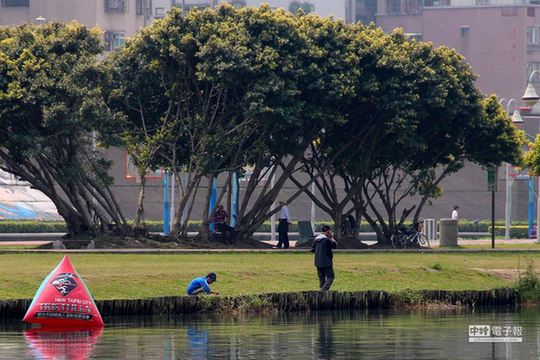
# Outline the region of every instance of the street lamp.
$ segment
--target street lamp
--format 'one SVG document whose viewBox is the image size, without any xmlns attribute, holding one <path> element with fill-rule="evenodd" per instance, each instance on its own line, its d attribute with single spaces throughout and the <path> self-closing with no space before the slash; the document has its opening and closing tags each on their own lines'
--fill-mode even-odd
<svg viewBox="0 0 540 360">
<path fill-rule="evenodd" d="M 510 182 L 510 164 L 506 162 L 505 167 L 505 185 L 506 189 L 505 196 L 505 240 L 509 240 L 510 238 L 511 197 L 511 192 L 512 188 Z M 506 104 L 505 110 L 508 116 L 510 113 L 510 106 L 513 102 L 516 107 L 512 115 L 511 120 L 514 124 L 523 123 L 523 120 L 517 107 L 517 102 L 514 98 L 510 98 Z M 499 102 L 502 106 L 506 99 L 502 98 Z"/>
<path fill-rule="evenodd" d="M 532 82 L 534 75 L 540 74 L 536 69 L 530 75 L 526 90 L 522 98 L 526 105 L 525 109 L 530 111 L 538 101 L 540 98 L 538 95 Z M 540 177 L 537 180 L 538 187 L 537 194 L 537 219 L 536 223 L 540 225 Z M 537 237 L 538 240 L 538 234 Z"/>
</svg>

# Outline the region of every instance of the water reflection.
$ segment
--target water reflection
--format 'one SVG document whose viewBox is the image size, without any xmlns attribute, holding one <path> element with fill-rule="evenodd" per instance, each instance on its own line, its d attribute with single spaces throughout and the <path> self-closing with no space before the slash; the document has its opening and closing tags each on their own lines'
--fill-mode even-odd
<svg viewBox="0 0 540 360">
<path fill-rule="evenodd" d="M 538 307 L 515 309 L 495 309 L 432 311 L 357 311 L 317 312 L 268 316 L 230 316 L 208 315 L 163 317 L 107 318 L 103 334 L 78 332 L 67 334 L 25 330 L 20 322 L 0 322 L 0 359 L 225 359 L 391 359 L 425 359 L 448 358 L 493 359 L 540 359 L 540 321 Z M 523 327 L 523 343 L 506 344 L 468 343 L 468 326 L 473 324 L 516 325 Z"/>
<path fill-rule="evenodd" d="M 93 352 L 96 344 L 102 333 L 102 328 L 92 329 L 71 329 L 67 332 L 66 329 L 50 328 L 33 328 L 24 331 L 24 335 L 28 348 L 33 356 L 37 359 L 65 359 L 82 360 L 91 358 Z"/>
<path fill-rule="evenodd" d="M 209 344 L 208 340 L 209 336 L 207 330 L 195 324 L 188 326 L 187 333 L 188 348 L 191 356 L 195 358 L 203 359 L 208 357 L 209 350 Z"/>
<path fill-rule="evenodd" d="M 335 353 L 333 335 L 333 317 L 324 317 L 319 320 L 318 348 L 318 350 L 321 359 L 331 359 L 334 357 Z"/>
</svg>

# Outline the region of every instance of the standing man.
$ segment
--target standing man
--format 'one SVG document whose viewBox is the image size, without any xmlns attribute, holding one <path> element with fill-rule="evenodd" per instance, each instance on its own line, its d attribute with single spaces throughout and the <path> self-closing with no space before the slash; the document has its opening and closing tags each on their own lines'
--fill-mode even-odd
<svg viewBox="0 0 540 360">
<path fill-rule="evenodd" d="M 459 206 L 455 205 L 452 212 L 452 216 L 451 216 L 453 220 L 459 220 L 459 216 L 458 213 Z"/>
<path fill-rule="evenodd" d="M 320 291 L 328 291 L 330 288 L 334 280 L 333 259 L 333 254 L 332 249 L 337 248 L 337 243 L 334 239 L 334 235 L 329 226 L 324 224 L 322 228 L 322 233 L 315 238 L 311 251 L 315 253 L 315 266 L 316 266 L 319 279 Z"/>
<path fill-rule="evenodd" d="M 287 205 L 283 201 L 279 201 L 279 205 L 281 209 L 280 212 L 278 228 L 278 239 L 277 248 L 285 248 L 285 249 L 289 248 L 289 243 L 288 232 L 290 220 L 289 210 Z"/>
</svg>

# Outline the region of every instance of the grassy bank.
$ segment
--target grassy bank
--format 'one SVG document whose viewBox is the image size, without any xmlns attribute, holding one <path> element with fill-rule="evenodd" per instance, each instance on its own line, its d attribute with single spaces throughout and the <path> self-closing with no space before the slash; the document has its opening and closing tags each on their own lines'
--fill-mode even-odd
<svg viewBox="0 0 540 360">
<path fill-rule="evenodd" d="M 218 272 L 218 281 L 213 287 L 224 295 L 250 294 L 315 290 L 318 286 L 311 253 L 260 253 L 232 254 L 201 253 L 197 254 L 169 254 L 165 255 L 129 254 L 74 254 L 69 257 L 85 281 L 96 299 L 128 299 L 178 295 L 183 294 L 190 279 L 210 271 Z M 524 269 L 531 259 L 536 269 L 540 269 L 540 253 L 517 254 L 507 253 L 455 254 L 399 254 L 387 253 L 363 254 L 335 254 L 336 281 L 333 290 L 343 291 L 378 290 L 397 292 L 408 289 L 459 290 L 480 290 L 512 286 L 517 267 Z M 62 258 L 62 254 L 0 254 L 0 299 L 31 298 L 41 282 Z"/>
</svg>

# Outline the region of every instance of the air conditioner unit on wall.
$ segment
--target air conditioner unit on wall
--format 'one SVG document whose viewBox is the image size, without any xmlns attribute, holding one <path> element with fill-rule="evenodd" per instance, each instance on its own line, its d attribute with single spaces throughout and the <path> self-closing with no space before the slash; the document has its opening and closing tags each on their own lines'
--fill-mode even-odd
<svg viewBox="0 0 540 360">
<path fill-rule="evenodd" d="M 127 0 L 105 0 L 105 11 L 108 12 L 125 12 L 127 8 Z"/>
</svg>

